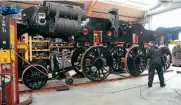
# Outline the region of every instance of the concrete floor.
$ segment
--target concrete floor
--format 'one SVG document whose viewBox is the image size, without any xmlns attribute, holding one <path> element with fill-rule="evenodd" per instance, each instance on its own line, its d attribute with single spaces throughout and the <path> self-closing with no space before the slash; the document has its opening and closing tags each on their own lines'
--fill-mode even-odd
<svg viewBox="0 0 181 105">
<path fill-rule="evenodd" d="M 64 91 L 58 92 L 54 91 L 39 93 L 33 93 L 33 103 L 30 105 L 181 105 L 181 74 L 176 74 L 176 71 L 173 72 L 165 73 L 166 87 L 162 88 L 159 87 L 159 84 L 153 84 L 153 88 L 148 88 L 147 85 L 147 76 L 134 79 L 121 80 L 119 81 L 105 83 L 88 86 L 85 86 L 72 88 L 68 91 Z M 177 70 L 181 70 L 181 68 L 171 67 L 171 69 Z M 154 82 L 158 82 L 158 77 L 156 74 Z"/>
</svg>

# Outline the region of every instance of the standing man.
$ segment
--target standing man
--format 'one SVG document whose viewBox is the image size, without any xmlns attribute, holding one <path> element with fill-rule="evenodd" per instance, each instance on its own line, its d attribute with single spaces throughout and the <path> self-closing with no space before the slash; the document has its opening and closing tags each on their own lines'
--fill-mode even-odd
<svg viewBox="0 0 181 105">
<path fill-rule="evenodd" d="M 149 74 L 148 83 L 148 87 L 152 87 L 153 80 L 154 78 L 155 70 L 156 68 L 159 77 L 160 83 L 160 87 L 162 87 L 166 86 L 164 82 L 163 70 L 162 69 L 162 64 L 161 51 L 159 51 L 159 49 L 156 45 L 155 47 L 155 43 L 154 41 L 150 41 L 148 45 L 150 48 L 149 47 L 148 52 L 146 58 L 149 59 L 150 59 L 149 68 Z"/>
</svg>

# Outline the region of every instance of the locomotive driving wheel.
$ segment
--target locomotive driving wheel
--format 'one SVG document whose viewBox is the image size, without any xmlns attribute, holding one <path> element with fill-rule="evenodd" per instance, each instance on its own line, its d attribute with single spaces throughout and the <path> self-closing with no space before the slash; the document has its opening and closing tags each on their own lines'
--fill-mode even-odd
<svg viewBox="0 0 181 105">
<path fill-rule="evenodd" d="M 25 86 L 26 86 L 31 89 L 39 89 L 43 87 L 47 83 L 48 79 L 48 71 L 43 66 L 36 64 L 35 64 L 28 66 L 23 72 L 22 76 L 22 80 Z"/>
<path fill-rule="evenodd" d="M 82 58 L 81 63 L 81 68 L 85 76 L 89 79 L 93 81 L 101 81 L 107 78 L 109 75 L 111 71 L 113 63 L 113 59 L 110 52 L 104 47 L 102 46 L 94 46 L 87 49 Z"/>
<path fill-rule="evenodd" d="M 126 54 L 125 61 L 125 65 L 127 70 L 130 75 L 134 76 L 138 76 L 145 70 L 147 66 L 147 62 L 143 54 L 144 54 L 143 49 L 142 51 L 141 47 L 137 46 L 132 46 L 128 51 Z"/>
<path fill-rule="evenodd" d="M 118 71 L 118 72 L 123 70 L 124 68 L 124 60 L 123 62 L 121 58 L 124 57 L 125 57 L 126 53 L 126 49 L 125 48 L 121 46 L 116 46 L 118 47 L 115 47 L 111 49 L 111 53 L 113 57 L 113 69 L 114 71 Z"/>
</svg>

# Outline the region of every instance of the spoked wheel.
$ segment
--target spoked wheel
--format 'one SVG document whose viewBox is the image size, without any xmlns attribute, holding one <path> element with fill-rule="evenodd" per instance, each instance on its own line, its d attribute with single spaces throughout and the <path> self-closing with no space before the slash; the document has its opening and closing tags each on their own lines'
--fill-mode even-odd
<svg viewBox="0 0 181 105">
<path fill-rule="evenodd" d="M 85 51 L 85 48 L 84 47 L 80 47 L 78 48 L 74 51 L 72 56 L 71 58 L 71 62 L 73 69 L 77 72 L 75 73 L 80 73 L 80 65 L 82 56 Z"/>
<path fill-rule="evenodd" d="M 147 62 L 143 54 L 140 53 L 144 53 L 142 49 L 138 46 L 132 46 L 127 53 L 125 59 L 126 60 L 125 63 L 126 68 L 129 74 L 133 76 L 138 76 L 145 70 L 147 66 Z"/>
<path fill-rule="evenodd" d="M 102 46 L 94 46 L 87 49 L 82 58 L 81 63 L 81 68 L 85 76 L 89 79 L 93 81 L 101 81 L 107 78 L 109 75 L 111 71 L 113 63 L 113 59 L 110 52 L 104 47 Z"/>
<path fill-rule="evenodd" d="M 43 66 L 36 64 L 29 66 L 24 70 L 22 77 L 22 80 L 25 86 L 26 86 L 31 89 L 39 89 L 43 87 L 47 83 L 48 79 L 48 71 Z"/>
<path fill-rule="evenodd" d="M 165 46 L 160 48 L 162 52 L 162 55 L 164 59 L 164 63 L 165 62 L 163 66 L 163 70 L 165 71 L 171 66 L 172 58 L 171 52 L 168 47 Z"/>
<path fill-rule="evenodd" d="M 111 53 L 113 57 L 113 70 L 116 71 L 120 71 L 124 69 L 124 62 L 120 59 L 123 57 L 125 57 L 126 53 L 126 49 L 124 47 L 120 46 L 116 47 L 114 47 L 111 51 Z"/>
</svg>

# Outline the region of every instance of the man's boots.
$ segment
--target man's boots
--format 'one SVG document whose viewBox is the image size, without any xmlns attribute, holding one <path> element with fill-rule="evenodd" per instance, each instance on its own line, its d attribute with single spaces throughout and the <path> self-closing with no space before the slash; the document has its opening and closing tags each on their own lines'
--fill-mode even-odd
<svg viewBox="0 0 181 105">
<path fill-rule="evenodd" d="M 160 87 L 165 87 L 167 85 L 163 82 L 160 82 Z"/>
<path fill-rule="evenodd" d="M 148 83 L 148 87 L 151 88 L 152 86 L 152 82 L 149 81 Z"/>
</svg>

